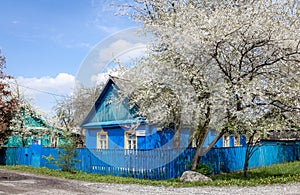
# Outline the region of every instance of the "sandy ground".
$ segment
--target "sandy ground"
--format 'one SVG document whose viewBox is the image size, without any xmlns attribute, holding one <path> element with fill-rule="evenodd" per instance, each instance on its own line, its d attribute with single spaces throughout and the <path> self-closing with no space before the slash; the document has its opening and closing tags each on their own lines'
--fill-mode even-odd
<svg viewBox="0 0 300 195">
<path fill-rule="evenodd" d="M 160 194 L 200 194 L 260 194 L 258 195 L 267 194 L 279 194 L 277 195 L 286 194 L 300 194 L 300 183 L 294 183 L 282 185 L 263 186 L 253 187 L 204 187 L 182 188 L 162 187 L 131 185 L 115 184 L 95 183 L 80 181 L 68 180 L 51 177 L 41 176 L 13 171 L 11 171 L 0 169 L 0 194 L 26 194 L 31 195 L 54 194 L 64 195 L 65 194 L 70 194 L 74 195 L 79 194 L 112 194 L 116 195 L 129 194 L 133 195 Z"/>
</svg>

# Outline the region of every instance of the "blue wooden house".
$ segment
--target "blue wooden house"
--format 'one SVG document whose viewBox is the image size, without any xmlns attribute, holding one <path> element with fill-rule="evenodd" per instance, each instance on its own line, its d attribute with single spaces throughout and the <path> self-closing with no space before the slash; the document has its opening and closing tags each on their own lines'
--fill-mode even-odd
<svg viewBox="0 0 300 195">
<path fill-rule="evenodd" d="M 111 149 L 143 149 L 166 148 L 173 148 L 173 139 L 174 133 L 172 129 L 166 128 L 162 130 L 158 129 L 155 125 L 146 123 L 143 119 L 135 115 L 135 111 L 136 107 L 130 108 L 128 99 L 126 99 L 121 102 L 115 100 L 119 97 L 120 88 L 125 87 L 121 80 L 113 77 L 110 77 L 96 101 L 81 126 L 86 130 L 86 148 Z M 226 135 L 217 142 L 215 146 L 220 147 L 224 146 L 228 147 L 237 146 L 245 145 L 245 139 L 241 139 L 239 135 Z M 190 134 L 188 130 L 184 129 L 180 131 L 180 147 L 187 147 Z M 215 131 L 211 131 L 206 139 L 205 145 L 208 145 L 212 141 L 215 136 Z M 137 125 L 138 123 L 138 127 L 132 128 Z"/>
<path fill-rule="evenodd" d="M 246 136 L 237 134 L 233 134 L 227 133 L 220 138 L 214 146 L 215 147 L 234 147 L 245 146 L 247 141 L 246 138 Z M 217 132 L 214 130 L 210 130 L 207 136 L 205 141 L 204 146 L 206 146 L 213 141 L 213 139 L 217 136 Z"/>
</svg>

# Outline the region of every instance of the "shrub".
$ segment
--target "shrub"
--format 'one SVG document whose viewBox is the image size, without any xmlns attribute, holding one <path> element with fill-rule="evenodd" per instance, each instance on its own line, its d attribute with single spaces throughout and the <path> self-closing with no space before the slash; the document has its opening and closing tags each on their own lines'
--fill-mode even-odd
<svg viewBox="0 0 300 195">
<path fill-rule="evenodd" d="M 211 167 L 210 166 L 203 163 L 199 163 L 198 162 L 197 167 L 195 171 L 200 173 L 204 175 L 211 175 L 213 172 Z"/>
</svg>

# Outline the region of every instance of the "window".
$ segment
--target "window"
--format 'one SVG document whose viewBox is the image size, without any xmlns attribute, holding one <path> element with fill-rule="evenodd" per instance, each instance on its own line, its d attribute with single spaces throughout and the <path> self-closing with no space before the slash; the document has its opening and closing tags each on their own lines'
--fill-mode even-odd
<svg viewBox="0 0 300 195">
<path fill-rule="evenodd" d="M 137 149 L 137 137 L 134 131 L 130 130 L 132 131 L 127 131 L 125 132 L 124 143 L 125 149 Z"/>
<path fill-rule="evenodd" d="M 50 146 L 53 147 L 57 147 L 58 143 L 58 139 L 57 136 L 52 135 L 51 137 Z"/>
<path fill-rule="evenodd" d="M 238 135 L 234 135 L 234 146 L 240 146 L 240 136 Z"/>
<path fill-rule="evenodd" d="M 224 135 L 223 138 L 223 147 L 230 147 L 230 136 L 228 135 Z"/>
<path fill-rule="evenodd" d="M 97 135 L 97 149 L 107 149 L 108 147 L 108 133 L 102 130 L 98 132 Z"/>
</svg>

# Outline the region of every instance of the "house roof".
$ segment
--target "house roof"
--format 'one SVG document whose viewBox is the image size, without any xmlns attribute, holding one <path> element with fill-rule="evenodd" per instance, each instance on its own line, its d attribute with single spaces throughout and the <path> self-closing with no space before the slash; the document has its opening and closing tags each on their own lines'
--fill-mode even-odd
<svg viewBox="0 0 300 195">
<path fill-rule="evenodd" d="M 50 125 L 47 124 L 42 118 L 37 116 L 26 115 L 24 116 L 25 120 L 25 126 L 27 127 L 31 127 L 35 129 L 46 128 L 51 128 Z"/>
<path fill-rule="evenodd" d="M 117 90 L 118 91 L 125 91 L 128 87 L 132 87 L 133 86 L 131 82 L 127 80 L 121 78 L 115 77 L 110 75 L 103 89 L 98 97 L 87 115 L 81 124 L 81 127 L 86 128 L 94 128 L 114 126 L 124 125 L 129 124 L 134 122 L 138 122 L 137 120 L 132 117 L 124 118 L 116 117 L 116 119 L 114 120 L 93 121 L 92 122 L 94 116 L 96 116 L 97 112 L 104 103 L 105 99 L 109 93 L 114 93 L 110 91 L 112 90 L 112 88 Z M 142 121 L 141 119 L 140 122 Z"/>
<path fill-rule="evenodd" d="M 129 125 L 133 123 L 140 122 L 140 123 L 144 123 L 144 120 L 140 119 L 141 120 L 129 119 L 127 120 L 112 121 L 100 122 L 90 123 L 82 125 L 83 128 L 94 128 L 111 127 L 124 126 Z"/>
<path fill-rule="evenodd" d="M 274 131 L 270 131 L 266 139 L 264 140 L 277 141 L 287 141 L 296 140 L 300 140 L 300 129 L 296 130 L 290 130 Z"/>
</svg>

